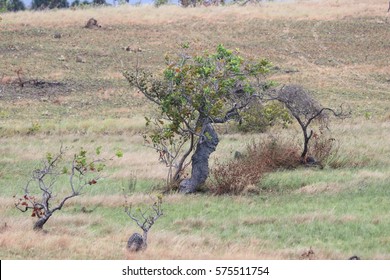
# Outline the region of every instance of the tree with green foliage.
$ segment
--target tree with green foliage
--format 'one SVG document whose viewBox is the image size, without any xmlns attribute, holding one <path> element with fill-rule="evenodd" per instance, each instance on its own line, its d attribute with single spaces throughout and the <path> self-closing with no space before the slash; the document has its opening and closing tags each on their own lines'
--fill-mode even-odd
<svg viewBox="0 0 390 280">
<path fill-rule="evenodd" d="M 209 155 L 214 152 L 219 142 L 215 125 L 225 123 L 231 120 L 239 120 L 241 111 L 256 97 L 260 96 L 269 85 L 264 78 L 270 69 L 271 64 L 268 60 L 262 59 L 251 62 L 245 61 L 236 51 L 228 50 L 222 45 L 218 46 L 215 53 L 204 52 L 200 55 L 189 55 L 189 45 L 183 45 L 183 52 L 171 58 L 168 54 L 165 58 L 166 67 L 161 76 L 156 76 L 142 69 L 137 65 L 136 69 L 123 72 L 131 86 L 136 88 L 158 107 L 159 113 L 156 118 L 146 118 L 148 127 L 154 125 L 151 134 L 145 137 L 146 142 L 159 152 L 160 158 L 170 169 L 168 177 L 168 183 L 178 186 L 180 192 L 191 193 L 198 191 L 205 182 L 209 173 Z M 185 177 L 184 170 L 190 163 L 192 168 L 190 179 Z"/>
<path fill-rule="evenodd" d="M 67 0 L 33 0 L 32 5 L 32 9 L 37 10 L 42 9 L 46 9 L 65 8 L 69 8 L 69 4 Z"/>
<path fill-rule="evenodd" d="M 92 4 L 86 0 L 85 0 L 81 2 L 80 0 L 76 0 L 72 2 L 71 7 L 83 6 L 87 6 Z"/>
<path fill-rule="evenodd" d="M 26 9 L 24 3 L 20 0 L 0 0 L 0 12 L 3 11 L 11 11 L 13 12 L 22 11 Z"/>
<path fill-rule="evenodd" d="M 93 3 L 95 5 L 106 5 L 107 4 L 105 0 L 93 0 L 92 4 Z"/>
<path fill-rule="evenodd" d="M 0 0 L 0 12 L 7 12 L 8 10 L 7 8 L 8 0 Z"/>
<path fill-rule="evenodd" d="M 292 118 L 290 115 L 288 110 L 281 104 L 277 102 L 270 102 L 264 103 L 263 100 L 258 99 L 251 103 L 241 114 L 241 119 L 238 125 L 238 131 L 246 133 L 263 133 L 267 131 L 270 127 L 277 125 L 287 128 L 292 122 Z"/>
<path fill-rule="evenodd" d="M 154 0 L 154 5 L 157 7 L 159 7 L 163 5 L 167 5 L 169 1 L 167 0 Z"/>
</svg>

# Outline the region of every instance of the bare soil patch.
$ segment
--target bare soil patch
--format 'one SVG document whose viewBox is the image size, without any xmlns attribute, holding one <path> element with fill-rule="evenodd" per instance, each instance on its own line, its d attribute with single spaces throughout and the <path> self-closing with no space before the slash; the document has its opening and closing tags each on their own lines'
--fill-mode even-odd
<svg viewBox="0 0 390 280">
<path fill-rule="evenodd" d="M 7 100 L 11 100 L 30 99 L 34 100 L 36 99 L 41 100 L 44 98 L 48 98 L 57 96 L 62 95 L 67 95 L 75 90 L 74 86 L 67 82 L 50 81 L 38 80 L 33 80 L 27 81 L 20 83 L 14 80 L 9 83 L 2 84 L 2 90 L 0 93 L 0 99 Z"/>
</svg>

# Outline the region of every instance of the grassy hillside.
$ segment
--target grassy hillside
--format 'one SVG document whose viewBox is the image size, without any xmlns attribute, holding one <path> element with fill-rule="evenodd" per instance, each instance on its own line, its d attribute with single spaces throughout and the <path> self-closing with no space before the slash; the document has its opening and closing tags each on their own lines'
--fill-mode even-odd
<svg viewBox="0 0 390 280">
<path fill-rule="evenodd" d="M 232 258 L 299 259 L 312 247 L 314 259 L 345 259 L 355 254 L 365 259 L 390 259 L 390 205 L 390 146 L 387 142 L 390 137 L 390 60 L 389 51 L 390 33 L 386 1 L 334 0 L 328 1 L 303 1 L 288 4 L 274 3 L 245 7 L 206 7 L 183 9 L 175 6 L 159 7 L 120 7 L 2 14 L 0 25 L 0 259 L 205 259 Z M 205 194 L 186 196 L 175 194 L 165 196 L 164 215 L 151 230 L 148 250 L 140 254 L 129 254 L 124 249 L 128 237 L 137 229 L 124 212 L 122 191 L 135 176 L 138 181 L 130 201 L 137 205 L 149 200 L 146 193 L 164 180 L 167 171 L 154 151 L 143 146 L 144 116 L 153 113 L 153 108 L 141 95 L 129 87 L 121 74 L 122 70 L 132 68 L 138 59 L 142 66 L 156 72 L 162 69 L 164 53 L 175 51 L 179 45 L 187 41 L 197 51 L 212 50 L 219 42 L 230 48 L 238 48 L 244 58 L 267 57 L 279 69 L 270 77 L 280 83 L 298 83 L 312 90 L 322 104 L 331 106 L 348 105 L 352 111 L 352 118 L 331 123 L 331 132 L 339 146 L 334 160 L 341 163 L 338 168 L 282 170 L 268 174 L 254 187 L 260 190 L 258 195 L 216 197 Z M 20 195 L 32 171 L 46 153 L 58 151 L 61 144 L 77 151 L 82 147 L 91 150 L 103 145 L 103 156 L 110 156 L 117 147 L 123 149 L 124 157 L 109 164 L 106 179 L 69 203 L 60 213 L 49 220 L 44 234 L 31 231 L 34 219 L 15 210 L 13 195 Z M 222 128 L 221 142 L 211 160 L 226 161 L 253 139 L 265 139 L 272 134 L 299 143 L 299 129 L 293 125 L 288 129 L 275 128 L 264 134 L 240 134 L 230 125 Z M 92 16 L 103 26 L 98 29 L 82 28 Z M 126 47 L 142 50 L 138 52 L 126 51 Z M 94 211 L 83 213 L 82 206 Z M 20 80 L 30 82 L 20 87 Z"/>
</svg>

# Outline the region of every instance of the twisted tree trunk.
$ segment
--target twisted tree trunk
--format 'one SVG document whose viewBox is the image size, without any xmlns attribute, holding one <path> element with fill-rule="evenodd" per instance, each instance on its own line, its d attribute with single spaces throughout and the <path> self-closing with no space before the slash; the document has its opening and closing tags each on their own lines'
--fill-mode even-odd
<svg viewBox="0 0 390 280">
<path fill-rule="evenodd" d="M 43 216 L 36 221 L 33 227 L 33 230 L 38 231 L 42 230 L 43 228 L 43 227 L 48 220 L 51 216 L 51 215 L 52 214 L 48 215 L 47 214 Z"/>
<path fill-rule="evenodd" d="M 146 249 L 147 245 L 145 237 L 142 236 L 138 233 L 133 233 L 129 239 L 128 238 L 127 248 L 129 251 L 136 252 L 141 251 Z"/>
<path fill-rule="evenodd" d="M 214 152 L 219 142 L 218 136 L 213 127 L 209 122 L 205 127 L 203 135 L 204 135 L 199 141 L 197 145 L 196 149 L 192 157 L 192 167 L 191 178 L 183 180 L 180 184 L 179 191 L 187 194 L 196 192 L 205 182 L 209 174 L 209 160 L 210 154 Z"/>
</svg>

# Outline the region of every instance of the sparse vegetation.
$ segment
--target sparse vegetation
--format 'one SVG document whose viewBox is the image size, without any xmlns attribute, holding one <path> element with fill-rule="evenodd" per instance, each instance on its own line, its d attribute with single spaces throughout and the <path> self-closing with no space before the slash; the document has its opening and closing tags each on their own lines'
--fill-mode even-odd
<svg viewBox="0 0 390 280">
<path fill-rule="evenodd" d="M 33 0 L 32 3 L 31 8 L 34 10 L 55 9 L 58 8 L 68 8 L 69 6 L 69 2 L 66 0 Z"/>
<path fill-rule="evenodd" d="M 21 0 L 0 0 L 0 13 L 3 12 L 9 11 L 10 12 L 24 11 L 26 8 L 24 4 Z M 1 22 L 1 18 L 0 20 Z"/>
<path fill-rule="evenodd" d="M 194 193 L 205 183 L 209 173 L 209 157 L 215 151 L 219 141 L 215 126 L 239 119 L 240 111 L 246 108 L 256 96 L 260 96 L 269 83 L 264 79 L 272 63 L 264 59 L 259 59 L 254 62 L 247 62 L 237 53 L 219 44 L 215 53 L 196 54 L 192 55 L 186 50 L 190 48 L 189 44 L 184 44 L 182 53 L 172 60 L 167 54 L 165 58 L 167 66 L 160 78 L 141 69 L 137 65 L 136 69 L 125 71 L 124 75 L 131 85 L 141 92 L 148 99 L 158 106 L 160 112 L 154 121 L 146 117 L 146 125 L 154 124 L 151 135 L 144 138 L 160 155 L 160 160 L 169 166 L 168 185 L 179 185 L 179 191 L 185 193 Z M 184 168 L 190 164 L 192 168 L 191 177 L 183 179 Z M 186 159 L 191 156 L 191 160 Z"/>
<path fill-rule="evenodd" d="M 209 189 L 212 193 L 217 195 L 228 194 L 239 195 L 245 193 L 259 194 L 260 190 L 256 186 L 262 177 L 267 173 L 281 169 L 291 169 L 299 166 L 299 156 L 297 147 L 274 137 L 260 142 L 254 142 L 247 145 L 244 153 L 240 156 L 226 163 L 216 163 L 212 171 L 212 178 Z"/>
<path fill-rule="evenodd" d="M 149 208 L 151 209 L 143 209 L 139 208 L 136 210 L 133 209 L 131 204 L 126 206 L 125 211 L 128 216 L 133 220 L 142 231 L 142 235 L 135 233 L 131 235 L 129 239 L 127 244 L 127 248 L 129 251 L 136 252 L 142 250 L 146 250 L 148 244 L 147 242 L 148 234 L 151 228 L 159 218 L 163 215 L 163 211 L 162 207 L 163 199 L 162 195 L 157 195 L 155 199 L 151 198 L 152 200 L 152 204 Z"/>
<path fill-rule="evenodd" d="M 309 154 L 309 145 L 312 138 L 318 139 L 318 134 L 313 132 L 312 124 L 317 121 L 320 127 L 320 131 L 328 129 L 330 114 L 339 118 L 345 118 L 350 116 L 351 112 L 345 112 L 341 104 L 340 109 L 338 112 L 331 108 L 321 106 L 308 91 L 297 85 L 286 85 L 281 88 L 276 94 L 272 93 L 270 95 L 271 98 L 280 102 L 287 108 L 294 119 L 298 122 L 303 134 L 303 150 L 301 154 L 301 163 L 317 163 L 318 159 Z M 316 142 L 317 146 L 317 152 L 325 152 L 325 147 Z"/>
<path fill-rule="evenodd" d="M 30 211 L 32 217 L 38 218 L 34 224 L 33 229 L 38 231 L 43 229 L 43 227 L 49 219 L 56 211 L 60 211 L 68 200 L 80 195 L 87 186 L 95 185 L 100 178 L 99 173 L 105 168 L 104 159 L 98 159 L 96 160 L 87 158 L 87 151 L 82 149 L 79 153 L 74 155 L 73 159 L 69 167 L 63 164 L 65 154 L 65 150 L 61 147 L 59 153 L 55 155 L 48 153 L 45 159 L 42 163 L 42 167 L 37 168 L 32 172 L 32 176 L 26 185 L 23 196 L 15 201 L 15 207 L 22 212 Z M 57 196 L 63 191 L 57 186 L 59 177 L 63 175 L 69 177 L 70 190 L 62 199 Z M 95 153 L 100 155 L 100 148 Z M 94 173 L 91 177 L 90 173 Z"/>
<path fill-rule="evenodd" d="M 250 133 L 262 133 L 266 132 L 269 128 L 278 125 L 286 129 L 292 122 L 291 116 L 288 111 L 284 106 L 279 103 L 275 102 L 267 102 L 265 105 L 258 100 L 254 100 L 240 115 L 241 119 L 238 125 L 239 132 Z"/>
<path fill-rule="evenodd" d="M 0 197 L 0 259 L 302 259 L 346 259 L 355 255 L 363 259 L 390 259 L 388 236 L 390 231 L 389 202 L 390 147 L 383 139 L 390 139 L 389 112 L 389 55 L 384 38 L 390 38 L 387 17 L 388 3 L 380 0 L 331 0 L 314 2 L 266 3 L 259 5 L 187 8 L 164 5 L 158 8 L 126 6 L 77 8 L 73 10 L 59 9 L 42 12 L 0 13 Z M 199 193 L 189 196 L 173 193 L 164 195 L 164 216 L 154 224 L 148 248 L 140 254 L 127 253 L 126 247 L 128 236 L 139 228 L 123 211 L 123 188 L 132 192 L 133 209 L 144 207 L 152 188 L 163 184 L 166 178 L 166 166 L 158 162 L 155 150 L 145 147 L 141 135 L 146 133 L 144 116 L 157 111 L 137 90 L 130 89 L 121 72 L 134 64 L 137 55 L 143 69 L 155 74 L 162 72 L 164 62 L 161 58 L 184 42 L 190 42 L 194 52 L 212 51 L 220 42 L 228 49 L 239 49 L 241 55 L 249 59 L 264 55 L 275 64 L 270 78 L 280 84 L 298 84 L 312 91 L 315 99 L 333 109 L 346 102 L 352 111 L 350 119 L 331 121 L 332 136 L 325 130 L 310 141 L 313 149 L 326 156 L 322 161 L 323 169 L 306 167 L 290 169 L 282 167 L 263 174 L 258 182 L 245 186 L 247 195 L 214 195 Z M 48 233 L 43 234 L 33 230 L 31 217 L 15 209 L 13 196 L 23 187 L 42 154 L 57 150 L 60 142 L 72 149 L 94 150 L 96 146 L 104 146 L 101 156 L 107 158 L 119 147 L 123 147 L 123 157 L 112 162 L 104 171 L 110 175 L 89 188 L 85 195 L 72 198 L 44 227 Z M 274 135 L 288 143 L 287 148 L 301 147 L 301 128 L 294 122 L 285 129 L 280 125 L 271 126 L 263 133 L 248 132 L 243 135 L 234 124 L 227 123 L 215 127 L 221 139 L 217 150 L 209 157 L 211 169 L 229 163 L 237 152 L 245 156 L 248 143 L 259 145 Z M 45 84 L 26 83 L 22 88 L 18 83 L 17 70 L 21 68 L 29 80 L 41 81 Z M 91 30 L 82 27 L 90 17 L 98 19 L 103 28 Z M 59 179 L 58 186 L 63 187 L 57 197 L 67 194 L 69 183 L 67 179 Z M 125 51 L 128 45 L 143 52 Z M 39 129 L 30 133 L 34 123 L 39 124 Z M 76 62 L 78 56 L 85 58 L 85 63 Z M 134 187 L 134 173 L 137 179 Z"/>
</svg>

